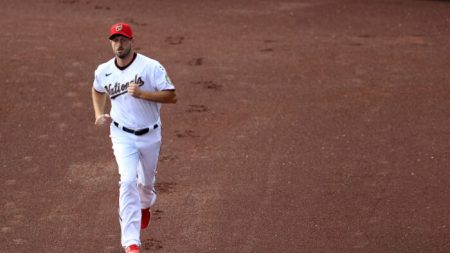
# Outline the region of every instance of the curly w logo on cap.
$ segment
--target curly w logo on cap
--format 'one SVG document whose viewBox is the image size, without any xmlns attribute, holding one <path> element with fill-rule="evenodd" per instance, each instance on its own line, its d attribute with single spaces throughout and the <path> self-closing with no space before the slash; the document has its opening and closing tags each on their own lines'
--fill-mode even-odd
<svg viewBox="0 0 450 253">
<path fill-rule="evenodd" d="M 110 29 L 110 34 L 109 39 L 111 39 L 115 36 L 117 35 L 121 35 L 131 39 L 133 38 L 133 33 L 131 28 L 128 24 L 124 23 L 116 23 L 118 24 L 114 24 Z"/>
</svg>

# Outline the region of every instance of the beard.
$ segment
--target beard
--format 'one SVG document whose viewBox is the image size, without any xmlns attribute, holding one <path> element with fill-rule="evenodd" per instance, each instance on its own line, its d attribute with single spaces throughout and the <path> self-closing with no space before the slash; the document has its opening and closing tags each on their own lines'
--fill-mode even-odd
<svg viewBox="0 0 450 253">
<path fill-rule="evenodd" d="M 130 55 L 131 49 L 131 47 L 127 48 L 124 48 L 121 52 L 117 50 L 116 52 L 116 56 L 121 59 L 125 59 L 126 58 Z"/>
</svg>

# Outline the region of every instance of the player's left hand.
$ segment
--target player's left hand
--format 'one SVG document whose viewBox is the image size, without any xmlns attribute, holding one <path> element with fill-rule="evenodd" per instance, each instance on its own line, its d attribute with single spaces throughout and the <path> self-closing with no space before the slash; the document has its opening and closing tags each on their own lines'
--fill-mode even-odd
<svg viewBox="0 0 450 253">
<path fill-rule="evenodd" d="M 142 92 L 140 88 L 139 89 L 139 85 L 133 82 L 131 82 L 128 87 L 128 94 L 129 94 L 134 97 L 139 98 Z"/>
</svg>

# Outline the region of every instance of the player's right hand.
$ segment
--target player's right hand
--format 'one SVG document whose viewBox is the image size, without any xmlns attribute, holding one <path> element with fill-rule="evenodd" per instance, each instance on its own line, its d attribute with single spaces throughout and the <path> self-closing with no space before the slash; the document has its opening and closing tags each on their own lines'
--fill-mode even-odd
<svg viewBox="0 0 450 253">
<path fill-rule="evenodd" d="M 111 122 L 111 118 L 109 114 L 102 114 L 97 117 L 95 121 L 95 125 L 100 126 L 104 126 L 102 125 L 109 124 Z"/>
</svg>

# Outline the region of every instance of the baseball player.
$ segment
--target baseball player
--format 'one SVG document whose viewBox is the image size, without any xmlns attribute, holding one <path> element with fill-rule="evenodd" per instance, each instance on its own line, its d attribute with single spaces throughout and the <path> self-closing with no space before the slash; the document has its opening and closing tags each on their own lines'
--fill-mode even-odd
<svg viewBox="0 0 450 253">
<path fill-rule="evenodd" d="M 151 217 L 150 207 L 156 202 L 156 193 L 154 188 L 157 165 L 161 142 L 161 129 L 160 108 L 162 103 L 177 103 L 175 88 L 163 66 L 157 61 L 135 52 L 133 48 L 134 39 L 131 27 L 124 23 L 116 23 L 110 29 L 109 38 L 115 57 L 105 63 L 99 65 L 95 72 L 95 78 L 93 82 L 92 97 L 95 114 L 95 125 L 109 125 L 113 151 L 117 162 L 120 176 L 119 201 L 119 216 L 121 231 L 121 243 L 127 253 L 138 253 L 140 245 L 140 230 L 147 228 Z M 106 100 L 108 96 L 111 102 L 111 110 L 109 115 L 104 112 Z"/>
</svg>

